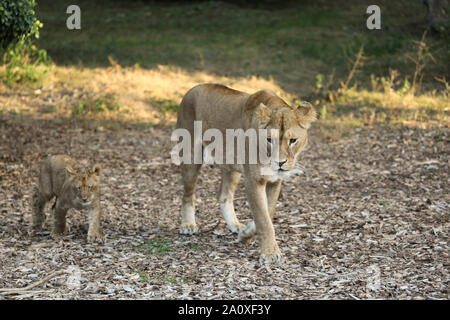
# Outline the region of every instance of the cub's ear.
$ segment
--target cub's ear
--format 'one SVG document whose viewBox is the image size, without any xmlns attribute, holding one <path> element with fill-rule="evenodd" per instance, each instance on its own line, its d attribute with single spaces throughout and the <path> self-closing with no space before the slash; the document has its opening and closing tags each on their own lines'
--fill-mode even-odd
<svg viewBox="0 0 450 320">
<path fill-rule="evenodd" d="M 67 172 L 72 175 L 77 175 L 77 171 L 72 168 L 71 166 L 67 166 L 66 169 Z"/>
<path fill-rule="evenodd" d="M 260 123 L 264 128 L 269 122 L 272 114 L 272 110 L 262 103 L 260 103 L 254 110 L 254 114 Z"/>
<path fill-rule="evenodd" d="M 316 120 L 316 112 L 313 107 L 309 102 L 304 101 L 297 107 L 296 112 L 298 121 L 301 127 L 303 127 L 307 130 L 310 126 L 310 123 Z"/>
<path fill-rule="evenodd" d="M 102 172 L 101 166 L 99 164 L 95 164 L 90 171 L 90 174 L 95 174 L 96 176 L 100 176 L 101 174 L 101 170 Z"/>
</svg>

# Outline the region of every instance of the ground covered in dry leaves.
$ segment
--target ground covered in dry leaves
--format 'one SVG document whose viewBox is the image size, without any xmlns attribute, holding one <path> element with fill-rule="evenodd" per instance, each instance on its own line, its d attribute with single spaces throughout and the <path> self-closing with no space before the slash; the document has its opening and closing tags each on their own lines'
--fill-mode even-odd
<svg viewBox="0 0 450 320">
<path fill-rule="evenodd" d="M 170 162 L 170 128 L 110 130 L 92 127 L 73 120 L 39 120 L 2 118 L 0 129 L 0 288 L 23 288 L 14 292 L 0 291 L 0 299 L 170 299 L 174 298 L 229 299 L 351 299 L 383 298 L 388 299 L 448 299 L 449 263 L 448 237 L 450 204 L 449 181 L 450 138 L 448 129 L 372 128 L 356 129 L 352 135 L 334 142 L 319 139 L 320 125 L 313 128 L 310 146 L 299 158 L 306 172 L 284 183 L 275 221 L 276 236 L 285 258 L 284 265 L 262 266 L 258 263 L 258 246 L 254 241 L 248 248 L 238 243 L 236 235 L 230 233 L 221 217 L 216 199 L 219 179 L 218 169 L 205 167 L 200 177 L 197 193 L 197 219 L 201 234 L 189 237 L 178 234 L 181 189 L 179 169 Z M 50 237 L 51 218 L 49 214 L 45 227 L 46 232 L 31 236 L 30 222 L 31 214 L 30 202 L 40 163 L 47 154 L 65 153 L 91 164 L 98 162 L 104 167 L 102 187 L 103 228 L 107 241 L 103 244 L 86 244 L 87 218 L 84 212 L 73 211 L 68 214 L 69 231 L 64 241 L 56 242 Z M 241 221 L 249 222 L 250 214 L 242 182 L 236 195 L 236 210 Z"/>
</svg>

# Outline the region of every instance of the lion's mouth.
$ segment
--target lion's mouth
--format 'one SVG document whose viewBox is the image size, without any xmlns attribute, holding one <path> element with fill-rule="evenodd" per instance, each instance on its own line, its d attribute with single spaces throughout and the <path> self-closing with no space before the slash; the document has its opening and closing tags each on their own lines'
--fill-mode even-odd
<svg viewBox="0 0 450 320">
<path fill-rule="evenodd" d="M 88 206 L 93 202 L 91 201 L 80 201 L 81 205 L 84 206 Z"/>
</svg>

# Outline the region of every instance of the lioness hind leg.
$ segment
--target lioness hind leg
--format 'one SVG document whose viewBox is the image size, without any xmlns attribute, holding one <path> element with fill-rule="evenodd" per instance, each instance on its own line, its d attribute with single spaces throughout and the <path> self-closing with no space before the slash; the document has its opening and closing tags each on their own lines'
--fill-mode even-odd
<svg viewBox="0 0 450 320">
<path fill-rule="evenodd" d="M 237 219 L 234 208 L 233 200 L 235 191 L 241 177 L 241 173 L 233 171 L 227 171 L 223 170 L 222 173 L 222 179 L 220 188 L 219 201 L 221 211 L 224 218 L 230 231 L 236 233 L 245 228 L 245 226 Z"/>
<path fill-rule="evenodd" d="M 197 232 L 197 228 L 195 220 L 195 206 L 194 202 L 195 196 L 194 197 L 198 175 L 201 168 L 201 164 L 182 164 L 181 166 L 182 176 L 184 188 L 184 193 L 182 201 L 181 214 L 181 224 L 179 232 L 182 234 L 191 235 Z"/>
</svg>

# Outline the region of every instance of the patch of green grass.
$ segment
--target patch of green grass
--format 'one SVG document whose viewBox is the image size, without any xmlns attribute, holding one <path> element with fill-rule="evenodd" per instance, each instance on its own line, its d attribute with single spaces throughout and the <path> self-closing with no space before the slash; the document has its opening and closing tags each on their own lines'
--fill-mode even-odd
<svg viewBox="0 0 450 320">
<path fill-rule="evenodd" d="M 230 3 L 209 1 L 167 5 L 162 2 L 134 1 L 114 1 L 104 5 L 98 2 L 78 0 L 83 14 L 81 31 L 69 31 L 64 28 L 66 16 L 60 14 L 70 4 L 68 0 L 38 3 L 37 15 L 44 24 L 38 46 L 46 49 L 56 64 L 78 66 L 67 73 L 65 82 L 72 84 L 76 76 L 86 71 L 96 75 L 98 68 L 112 67 L 115 72 L 107 72 L 98 87 L 96 96 L 87 94 L 78 97 L 73 106 L 72 115 L 108 121 L 116 120 L 127 114 L 136 115 L 131 121 L 138 123 L 144 116 L 160 125 L 173 124 L 180 97 L 186 92 L 186 83 L 193 85 L 201 81 L 222 82 L 227 78 L 229 86 L 253 78 L 266 79 L 280 87 L 281 96 L 308 100 L 314 103 L 320 117 L 321 132 L 329 139 L 350 135 L 355 127 L 370 126 L 378 123 L 391 124 L 436 122 L 441 124 L 448 121 L 448 94 L 444 97 L 445 88 L 436 78 L 445 80 L 450 42 L 430 34 L 426 38 L 426 46 L 435 59 L 429 59 L 419 76 L 417 66 L 409 58 L 417 53 L 417 43 L 426 27 L 423 5 L 418 2 L 381 0 L 377 3 L 382 9 L 382 31 L 371 31 L 366 28 L 367 3 L 355 0 L 349 0 L 344 6 L 332 1 L 290 2 L 289 6 L 242 6 Z M 107 88 L 117 98 L 105 97 L 98 93 L 99 88 Z M 355 58 L 362 48 L 363 58 L 355 69 Z M 83 78 L 76 86 L 88 91 L 87 81 Z M 118 85 L 119 74 L 128 80 Z M 205 73 L 205 77 L 195 79 L 195 73 Z M 421 83 L 414 89 L 414 78 Z M 158 81 L 166 73 L 164 80 Z"/>
<path fill-rule="evenodd" d="M 110 96 L 96 98 L 89 95 L 85 95 L 85 97 L 78 101 L 75 105 L 72 111 L 72 116 L 76 116 L 92 114 L 98 114 L 107 111 L 115 112 L 113 111 L 119 111 L 120 105 Z"/>
<path fill-rule="evenodd" d="M 196 250 L 200 248 L 200 245 L 195 243 L 188 242 L 188 243 L 183 244 L 183 247 L 191 250 Z"/>
<path fill-rule="evenodd" d="M 152 274 L 151 277 L 156 280 L 164 282 L 167 282 L 172 284 L 176 284 L 177 282 L 177 278 L 175 277 L 169 276 L 165 274 L 161 273 L 155 273 L 157 274 Z"/>
<path fill-rule="evenodd" d="M 46 76 L 51 70 L 51 62 L 45 50 L 38 48 L 28 40 L 23 39 L 15 43 L 12 44 L 2 52 L 2 61 L 4 65 L 0 73 L 0 78 L 10 86 L 21 84 L 38 87 L 41 84 Z"/>
<path fill-rule="evenodd" d="M 152 100 L 150 103 L 159 110 L 163 113 L 177 113 L 179 108 L 179 104 L 176 102 L 172 100 L 157 100 L 159 101 Z"/>
<path fill-rule="evenodd" d="M 179 104 L 177 102 L 168 99 L 160 100 L 151 99 L 147 102 L 160 113 L 161 124 L 166 125 L 167 125 L 168 120 L 172 117 L 177 113 L 179 108 Z"/>
<path fill-rule="evenodd" d="M 293 94 L 305 94 L 304 90 L 312 90 L 316 73 L 327 74 L 336 68 L 336 76 L 343 77 L 348 73 L 348 58 L 353 56 L 364 42 L 366 54 L 370 58 L 364 69 L 357 77 L 360 85 L 370 85 L 368 76 L 372 73 L 382 76 L 388 73 L 388 68 L 394 68 L 403 73 L 411 74 L 414 70 L 404 57 L 410 48 L 411 40 L 421 37 L 414 31 L 395 31 L 398 26 L 407 26 L 423 15 L 424 7 L 406 0 L 392 1 L 380 0 L 378 4 L 382 8 L 384 29 L 380 32 L 368 31 L 365 25 L 367 5 L 357 2 L 347 7 L 325 3 L 292 4 L 286 7 L 260 8 L 248 7 L 222 2 L 207 2 L 172 5 L 144 2 L 126 2 L 116 1 L 103 5 L 85 0 L 78 1 L 83 13 L 82 31 L 69 31 L 64 28 L 66 16 L 61 14 L 69 4 L 68 0 L 53 3 L 47 2 L 38 3 L 37 15 L 44 23 L 39 43 L 58 64 L 67 65 L 101 66 L 105 67 L 109 65 L 107 57 L 111 56 L 124 67 L 138 64 L 143 68 L 154 68 L 158 65 L 173 65 L 190 70 L 206 70 L 212 73 L 236 76 L 250 75 L 271 76 Z M 430 73 L 445 70 L 445 52 L 449 48 L 437 39 L 430 39 L 430 45 L 439 48 L 436 59 L 439 63 L 429 67 Z"/>
<path fill-rule="evenodd" d="M 137 270 L 137 272 L 140 278 L 140 281 L 144 283 L 148 283 L 148 274 L 140 270 Z"/>
<path fill-rule="evenodd" d="M 171 240 L 167 239 L 155 239 L 147 241 L 145 243 L 140 246 L 139 245 L 139 250 L 145 254 L 152 255 L 161 255 L 166 254 L 173 251 L 175 249 L 172 247 L 172 243 Z"/>
</svg>

